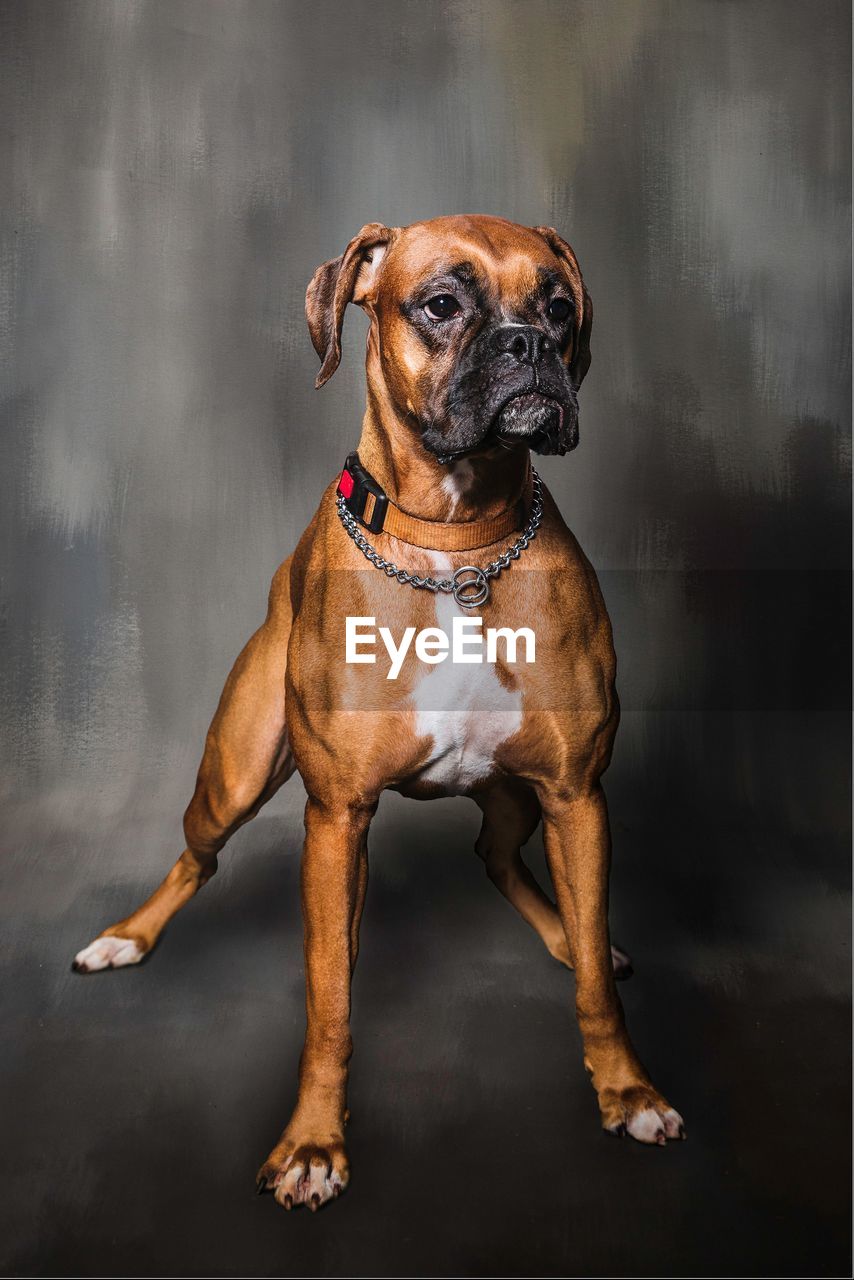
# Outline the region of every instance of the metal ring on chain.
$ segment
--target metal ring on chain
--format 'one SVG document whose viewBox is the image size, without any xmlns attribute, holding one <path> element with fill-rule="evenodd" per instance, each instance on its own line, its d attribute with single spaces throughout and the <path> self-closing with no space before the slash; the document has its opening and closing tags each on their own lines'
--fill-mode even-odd
<svg viewBox="0 0 854 1280">
<path fill-rule="evenodd" d="M 541 479 L 532 466 L 532 503 L 527 525 L 514 544 L 483 568 L 471 565 L 463 566 L 456 570 L 450 579 L 437 579 L 413 574 L 384 559 L 366 539 L 351 512 L 347 509 L 343 495 L 337 496 L 337 511 L 345 530 L 368 561 L 402 584 L 431 591 L 451 594 L 462 608 L 473 608 L 485 603 L 490 597 L 489 579 L 497 576 L 522 554 L 535 536 L 543 516 L 543 492 Z"/>
<path fill-rule="evenodd" d="M 453 575 L 453 594 L 456 601 L 462 608 L 474 608 L 486 602 L 490 594 L 489 582 L 484 571 L 475 566 L 468 565 L 457 569 Z M 467 578 L 461 578 L 466 574 L 474 575 Z"/>
</svg>

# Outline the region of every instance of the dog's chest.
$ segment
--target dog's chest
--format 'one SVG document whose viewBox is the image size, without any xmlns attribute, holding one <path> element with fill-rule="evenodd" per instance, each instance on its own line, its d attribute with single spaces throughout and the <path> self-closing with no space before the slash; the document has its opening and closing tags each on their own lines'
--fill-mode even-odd
<svg viewBox="0 0 854 1280">
<path fill-rule="evenodd" d="M 409 696 L 415 715 L 416 736 L 430 738 L 429 756 L 417 772 L 418 781 L 440 786 L 447 794 L 463 794 L 494 772 L 496 748 L 520 729 L 522 721 L 522 695 L 520 690 L 506 688 L 499 679 L 494 665 L 459 663 L 447 661 L 433 667 L 420 676 Z M 449 596 L 436 599 L 436 625 L 450 633 L 454 614 L 465 614 Z"/>
</svg>

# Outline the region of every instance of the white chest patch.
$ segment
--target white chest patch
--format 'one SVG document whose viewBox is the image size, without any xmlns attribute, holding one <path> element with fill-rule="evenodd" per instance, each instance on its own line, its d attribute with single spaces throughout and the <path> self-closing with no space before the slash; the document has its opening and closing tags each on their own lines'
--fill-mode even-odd
<svg viewBox="0 0 854 1280">
<path fill-rule="evenodd" d="M 416 734 L 433 738 L 430 756 L 418 775 L 420 779 L 439 784 L 451 794 L 463 794 L 474 783 L 488 776 L 492 769 L 496 747 L 517 732 L 522 722 L 522 691 L 506 689 L 500 682 L 493 665 L 456 664 L 447 660 L 425 672 L 410 694 L 416 711 Z M 436 599 L 437 625 L 450 633 L 454 614 L 467 615 L 451 597 L 442 595 Z M 446 557 L 435 553 L 433 572 L 443 576 L 450 575 L 451 567 Z"/>
<path fill-rule="evenodd" d="M 441 488 L 451 500 L 451 508 L 446 518 L 453 519 L 460 500 L 472 485 L 474 481 L 474 470 L 471 462 L 466 459 L 459 459 L 449 464 L 449 473 L 442 479 Z"/>
</svg>

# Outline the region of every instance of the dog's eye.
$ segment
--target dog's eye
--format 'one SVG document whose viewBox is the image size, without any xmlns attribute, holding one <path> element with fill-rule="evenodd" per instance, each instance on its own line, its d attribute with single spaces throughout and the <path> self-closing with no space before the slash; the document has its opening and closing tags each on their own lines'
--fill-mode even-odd
<svg viewBox="0 0 854 1280">
<path fill-rule="evenodd" d="M 552 300 L 547 309 L 547 313 L 550 319 L 560 324 L 567 319 L 573 306 L 568 299 L 561 297 L 557 297 Z"/>
<path fill-rule="evenodd" d="M 457 314 L 461 308 L 457 300 L 451 295 L 438 295 L 424 304 L 424 310 L 430 319 L 437 320 L 446 320 Z"/>
</svg>

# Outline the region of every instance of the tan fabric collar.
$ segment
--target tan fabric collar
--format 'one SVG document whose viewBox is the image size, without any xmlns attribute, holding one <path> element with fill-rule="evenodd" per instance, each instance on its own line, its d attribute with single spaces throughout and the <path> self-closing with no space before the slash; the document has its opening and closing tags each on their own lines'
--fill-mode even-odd
<svg viewBox="0 0 854 1280">
<path fill-rule="evenodd" d="M 339 481 L 338 492 L 343 495 L 348 509 L 369 531 L 386 533 L 406 543 L 423 549 L 441 551 L 469 551 L 493 544 L 525 526 L 531 503 L 533 484 L 531 468 L 529 463 L 523 494 L 514 505 L 496 516 L 477 521 L 444 522 L 423 520 L 405 512 L 395 504 L 359 463 L 357 454 L 350 454 Z"/>
</svg>

